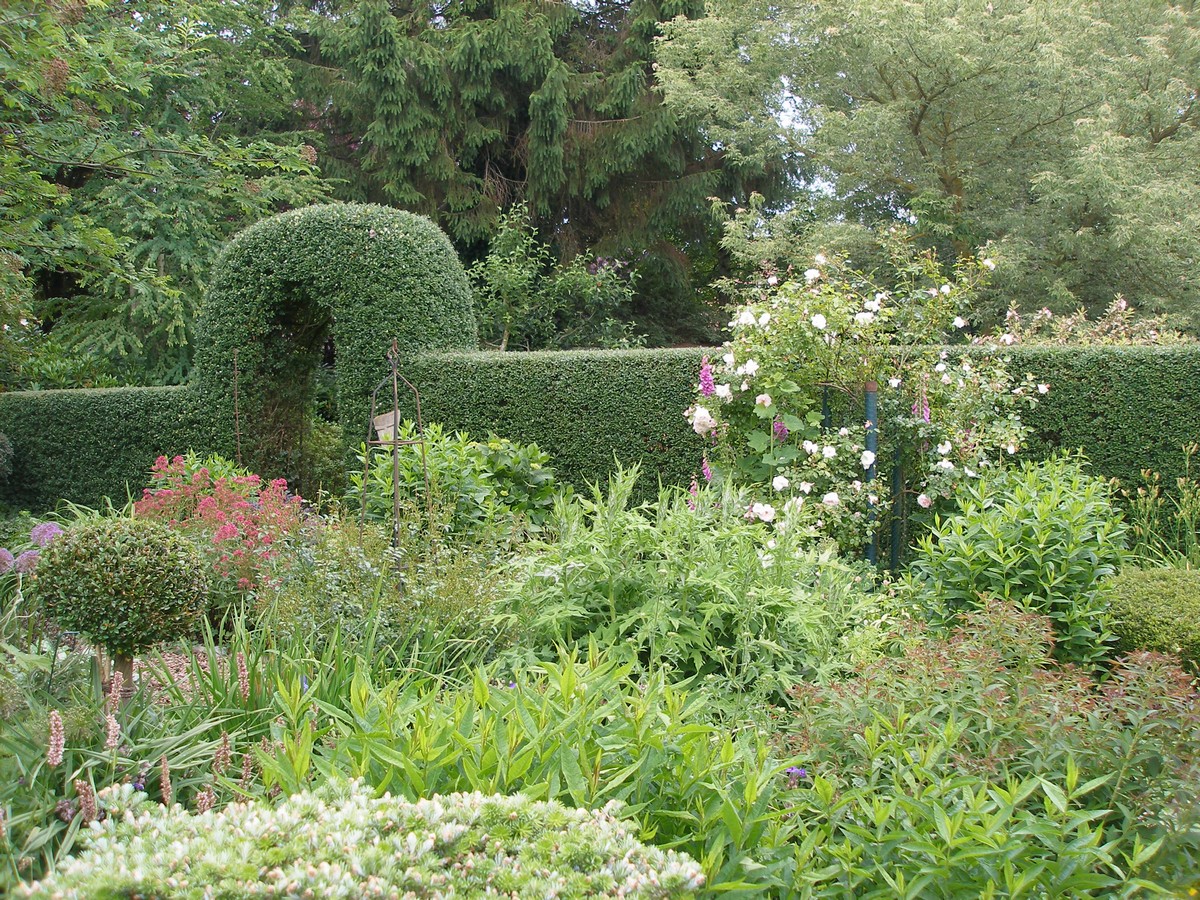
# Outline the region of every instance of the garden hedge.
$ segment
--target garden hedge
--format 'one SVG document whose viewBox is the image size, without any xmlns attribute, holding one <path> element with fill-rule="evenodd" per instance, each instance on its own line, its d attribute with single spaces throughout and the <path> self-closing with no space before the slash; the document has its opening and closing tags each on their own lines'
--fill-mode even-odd
<svg viewBox="0 0 1200 900">
<path fill-rule="evenodd" d="M 698 350 L 636 350 L 628 351 L 569 351 L 521 353 L 487 352 L 432 354 L 404 360 L 403 374 L 420 390 L 424 419 L 469 432 L 474 437 L 485 437 L 489 431 L 526 443 L 535 442 L 548 453 L 560 478 L 583 488 L 587 482 L 605 479 L 616 457 L 624 464 L 641 463 L 643 491 L 656 485 L 659 477 L 666 483 L 687 485 L 699 472 L 703 445 L 683 416 L 696 379 L 702 353 Z M 409 401 L 401 414 L 411 418 L 415 411 Z"/>
<path fill-rule="evenodd" d="M 296 445 L 311 404 L 312 377 L 328 337 L 335 344 L 339 417 L 349 433 L 357 429 L 367 410 L 367 396 L 386 372 L 386 355 L 394 338 L 403 352 L 472 348 L 479 346 L 468 278 L 448 237 L 428 218 L 383 206 L 337 203 L 303 208 L 263 220 L 233 237 L 216 261 L 197 326 L 195 377 L 209 416 L 219 422 L 234 422 L 235 377 L 240 429 L 249 464 L 268 469 Z"/>
<path fill-rule="evenodd" d="M 642 462 L 646 479 L 686 485 L 697 471 L 702 445 L 681 414 L 690 401 L 703 349 L 684 350 L 578 351 L 535 353 L 442 353 L 406 358 L 402 371 L 422 392 L 424 418 L 483 437 L 489 430 L 521 441 L 535 441 L 550 454 L 561 478 L 580 486 L 605 475 L 615 458 Z M 1168 348 L 1036 348 L 1013 350 L 1011 368 L 1018 376 L 1028 371 L 1052 387 L 1037 409 L 1024 415 L 1034 432 L 1029 450 L 1037 456 L 1058 448 L 1085 447 L 1096 472 L 1134 482 L 1142 468 L 1156 468 L 1169 486 L 1184 470 L 1183 444 L 1200 440 L 1200 345 Z M 194 406 L 194 396 L 185 387 L 0 393 L 0 433 L 8 434 L 14 449 L 14 472 L 0 498 L 11 505 L 44 511 L 60 497 L 95 505 L 103 495 L 124 499 L 127 481 L 136 492 L 158 453 L 227 447 L 232 433 Z M 365 435 L 365 411 L 346 433 L 355 444 Z"/>
<path fill-rule="evenodd" d="M 106 496 L 123 504 L 128 487 L 136 496 L 147 481 L 151 465 L 158 455 L 185 452 L 189 447 L 211 443 L 215 437 L 196 409 L 194 392 L 185 387 L 154 387 L 16 392 L 0 394 L 0 432 L 8 435 L 13 447 L 13 472 L 0 495 L 8 505 L 40 512 L 53 508 L 60 498 L 95 506 Z"/>
</svg>

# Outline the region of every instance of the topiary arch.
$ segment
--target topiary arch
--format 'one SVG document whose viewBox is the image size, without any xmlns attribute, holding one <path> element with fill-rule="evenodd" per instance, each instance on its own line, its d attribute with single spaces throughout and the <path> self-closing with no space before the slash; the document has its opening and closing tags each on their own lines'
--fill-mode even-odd
<svg viewBox="0 0 1200 900">
<path fill-rule="evenodd" d="M 395 337 L 402 352 L 477 348 L 477 334 L 468 279 L 447 236 L 423 216 L 381 206 L 337 203 L 300 209 L 265 219 L 236 235 L 217 259 L 198 323 L 195 367 L 200 399 L 218 444 L 233 450 L 235 351 L 240 444 L 246 463 L 275 474 L 287 470 L 286 457 L 297 448 L 311 402 L 313 375 L 326 339 L 332 335 L 335 347 L 338 414 L 348 441 L 357 442 L 364 433 L 369 393 L 387 371 L 386 354 Z"/>
</svg>

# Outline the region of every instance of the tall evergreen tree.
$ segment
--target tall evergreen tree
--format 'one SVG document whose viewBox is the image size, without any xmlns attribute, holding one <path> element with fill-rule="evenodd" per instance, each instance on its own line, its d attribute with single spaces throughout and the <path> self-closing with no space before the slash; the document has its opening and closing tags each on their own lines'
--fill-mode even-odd
<svg viewBox="0 0 1200 900">
<path fill-rule="evenodd" d="M 777 195 L 776 175 L 756 160 L 744 165 L 704 139 L 694 119 L 664 106 L 651 63 L 652 45 L 664 19 L 702 14 L 700 0 L 602 0 L 574 3 L 533 0 L 460 0 L 433 4 L 361 0 L 345 3 L 312 3 L 298 20 L 304 52 L 304 104 L 314 126 L 323 130 L 335 176 L 343 177 L 346 195 L 403 206 L 435 216 L 471 258 L 482 254 L 503 210 L 525 202 L 541 235 L 564 260 L 587 248 L 611 256 L 648 250 L 641 282 L 649 295 L 686 282 L 687 256 L 714 238 L 706 197 L 718 196 L 737 202 L 751 188 Z"/>
</svg>

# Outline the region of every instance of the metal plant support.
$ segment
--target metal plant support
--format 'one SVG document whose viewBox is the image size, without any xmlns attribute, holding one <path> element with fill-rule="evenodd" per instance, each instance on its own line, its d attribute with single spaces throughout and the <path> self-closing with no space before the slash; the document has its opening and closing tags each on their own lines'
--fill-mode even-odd
<svg viewBox="0 0 1200 900">
<path fill-rule="evenodd" d="M 391 347 L 387 354 L 391 374 L 382 380 L 371 393 L 371 404 L 367 427 L 366 451 L 364 457 L 362 504 L 360 524 L 365 527 L 367 504 L 367 492 L 373 447 L 391 446 L 392 450 L 392 483 L 393 505 L 392 546 L 397 547 L 399 543 L 400 516 L 399 453 L 402 446 L 419 446 L 425 491 L 427 520 L 431 528 L 433 524 L 432 500 L 421 409 L 421 399 L 418 389 L 399 372 L 399 353 L 397 340 L 393 339 Z M 402 381 L 414 397 L 416 420 L 416 439 L 400 440 L 399 385 Z M 391 388 L 392 409 L 391 418 L 391 437 L 386 439 L 376 437 L 375 424 L 377 418 L 378 393 L 390 384 Z"/>
</svg>

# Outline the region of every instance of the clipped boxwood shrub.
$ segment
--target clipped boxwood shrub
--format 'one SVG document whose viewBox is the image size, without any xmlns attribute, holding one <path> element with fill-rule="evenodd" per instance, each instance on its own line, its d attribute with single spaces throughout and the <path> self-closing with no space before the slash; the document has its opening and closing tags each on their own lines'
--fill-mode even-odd
<svg viewBox="0 0 1200 900">
<path fill-rule="evenodd" d="M 410 802 L 390 795 L 377 798 L 358 782 L 347 785 L 329 783 L 316 792 L 294 794 L 275 808 L 262 804 L 234 804 L 221 811 L 192 816 L 179 809 L 149 811 L 134 798 L 132 815 L 117 815 L 119 804 L 106 803 L 111 815 L 93 827 L 89 849 L 54 875 L 19 892 L 26 897 L 84 898 L 107 897 L 238 897 L 271 896 L 337 898 L 383 897 L 678 898 L 692 897 L 705 881 L 699 866 L 687 856 L 642 845 L 610 811 L 571 810 L 556 802 L 479 794 L 453 794 Z"/>
<path fill-rule="evenodd" d="M 38 595 L 47 613 L 67 629 L 80 632 L 115 656 L 128 684 L 132 685 L 131 657 L 155 644 L 182 637 L 196 627 L 206 606 L 208 589 L 207 567 L 195 544 L 165 525 L 135 517 L 89 520 L 70 528 L 47 547 L 38 567 Z"/>
<path fill-rule="evenodd" d="M 1112 594 L 1113 629 L 1121 649 L 1129 651 L 1139 649 L 1159 651 L 1176 655 L 1196 669 L 1200 669 L 1200 570 L 1174 568 L 1154 568 L 1150 569 L 1126 569 L 1109 580 Z"/>
<path fill-rule="evenodd" d="M 386 355 L 395 338 L 401 352 L 476 348 L 477 334 L 468 278 L 448 237 L 428 218 L 383 206 L 339 203 L 296 209 L 259 222 L 234 237 L 216 261 L 197 326 L 195 376 L 212 419 L 233 424 L 235 379 L 244 462 L 255 470 L 279 475 L 283 459 L 293 458 L 313 398 L 313 376 L 327 338 L 333 338 L 336 356 L 338 414 L 348 436 L 363 433 L 370 392 L 386 372 Z M 232 455 L 232 447 L 211 448 Z"/>
</svg>

